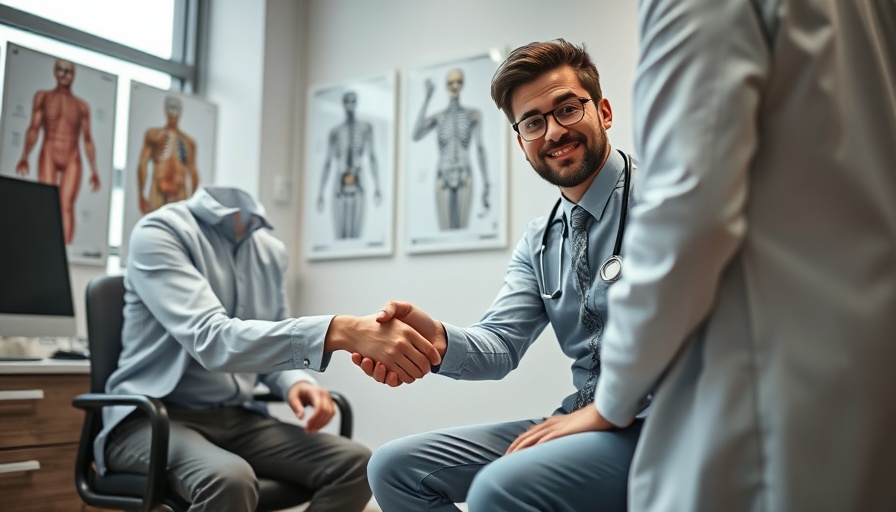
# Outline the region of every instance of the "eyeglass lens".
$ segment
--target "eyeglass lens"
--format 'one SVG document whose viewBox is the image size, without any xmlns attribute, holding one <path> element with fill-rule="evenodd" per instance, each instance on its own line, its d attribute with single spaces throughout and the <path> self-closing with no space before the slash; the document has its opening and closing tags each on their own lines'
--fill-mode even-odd
<svg viewBox="0 0 896 512">
<path fill-rule="evenodd" d="M 547 127 L 547 122 L 546 115 L 550 113 L 561 126 L 568 126 L 574 124 L 582 120 L 584 116 L 584 106 L 582 100 L 577 99 L 561 105 L 548 113 L 536 114 L 528 117 L 520 121 L 517 125 L 518 132 L 525 141 L 532 141 L 545 135 Z"/>
</svg>

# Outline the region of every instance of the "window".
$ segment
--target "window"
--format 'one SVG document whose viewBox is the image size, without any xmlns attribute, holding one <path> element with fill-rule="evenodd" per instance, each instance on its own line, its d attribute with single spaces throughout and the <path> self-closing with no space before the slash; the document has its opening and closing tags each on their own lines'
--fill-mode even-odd
<svg viewBox="0 0 896 512">
<path fill-rule="evenodd" d="M 66 0 L 2 0 L 3 4 L 41 17 L 124 45 L 166 59 L 172 58 L 175 26 L 175 0 L 82 0 L 78 1 Z"/>
<path fill-rule="evenodd" d="M 119 268 L 118 250 L 122 237 L 123 198 L 121 178 L 126 162 L 128 111 L 131 79 L 162 89 L 181 91 L 196 91 L 196 62 L 200 12 L 208 0 L 0 0 L 0 74 L 5 78 L 6 47 L 11 43 L 65 59 L 118 76 L 115 120 L 112 186 L 109 217 L 107 270 L 114 272 Z"/>
</svg>

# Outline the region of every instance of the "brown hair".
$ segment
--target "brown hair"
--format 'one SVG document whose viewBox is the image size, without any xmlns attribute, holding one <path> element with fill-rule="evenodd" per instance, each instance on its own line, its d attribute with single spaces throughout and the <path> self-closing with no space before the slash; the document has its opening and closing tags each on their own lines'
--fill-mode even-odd
<svg viewBox="0 0 896 512">
<path fill-rule="evenodd" d="M 495 103 L 505 114 L 511 123 L 515 122 L 512 110 L 512 95 L 516 88 L 535 79 L 544 73 L 560 67 L 568 65 L 574 69 L 578 79 L 595 102 L 602 99 L 599 74 L 595 65 L 586 51 L 584 44 L 577 46 L 561 39 L 544 42 L 533 42 L 513 50 L 495 72 L 491 84 L 491 96 Z"/>
</svg>

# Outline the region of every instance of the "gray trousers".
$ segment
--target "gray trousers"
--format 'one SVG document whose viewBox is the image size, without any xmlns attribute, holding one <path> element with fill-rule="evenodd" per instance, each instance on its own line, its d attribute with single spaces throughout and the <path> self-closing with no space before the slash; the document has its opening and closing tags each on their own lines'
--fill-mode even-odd
<svg viewBox="0 0 896 512">
<path fill-rule="evenodd" d="M 639 420 L 626 429 L 604 432 L 588 432 L 566 436 L 504 456 L 506 449 L 523 432 L 544 419 L 451 428 L 402 438 L 386 444 L 375 451 L 368 467 L 369 478 L 378 504 L 384 512 L 459 511 L 454 503 L 466 502 L 470 512 L 566 512 L 625 511 L 627 504 L 627 484 L 629 470 L 643 422 Z"/>
<path fill-rule="evenodd" d="M 325 433 L 307 434 L 301 426 L 283 422 L 243 408 L 227 407 L 205 410 L 194 410 L 168 407 L 171 423 L 168 456 L 168 485 L 192 504 L 190 512 L 209 511 L 254 511 L 258 501 L 257 476 L 286 481 L 315 491 L 308 512 L 349 512 L 363 510 L 371 496 L 366 474 L 366 466 L 371 453 L 367 448 L 346 438 Z M 150 429 L 146 417 L 138 413 L 130 416 L 113 430 L 107 442 L 106 453 L 108 468 L 117 471 L 147 472 L 149 459 Z"/>
</svg>

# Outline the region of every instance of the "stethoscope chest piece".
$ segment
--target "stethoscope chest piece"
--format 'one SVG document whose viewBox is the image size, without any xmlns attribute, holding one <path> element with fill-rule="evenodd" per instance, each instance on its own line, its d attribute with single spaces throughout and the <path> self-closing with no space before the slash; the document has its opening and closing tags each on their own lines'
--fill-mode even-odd
<svg viewBox="0 0 896 512">
<path fill-rule="evenodd" d="M 600 266 L 599 273 L 600 277 L 604 282 L 611 283 L 619 279 L 621 275 L 622 265 L 622 259 L 617 255 L 613 255 Z"/>
</svg>

